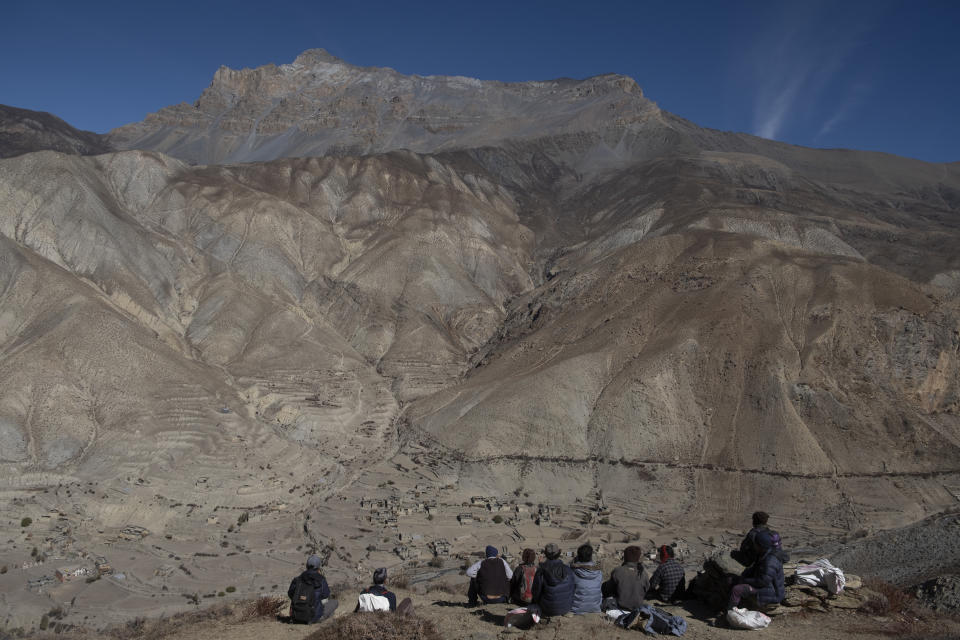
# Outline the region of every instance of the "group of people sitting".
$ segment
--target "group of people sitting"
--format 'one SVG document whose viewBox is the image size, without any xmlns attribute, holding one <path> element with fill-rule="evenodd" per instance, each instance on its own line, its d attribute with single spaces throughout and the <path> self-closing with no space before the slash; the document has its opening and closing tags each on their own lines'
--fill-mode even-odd
<svg viewBox="0 0 960 640">
<path fill-rule="evenodd" d="M 649 577 L 643 564 L 641 548 L 630 545 L 623 550 L 623 561 L 605 581 L 593 558 L 594 548 L 588 543 L 578 547 L 574 558 L 569 565 L 561 561 L 561 550 L 555 543 L 545 545 L 539 564 L 536 551 L 529 548 L 523 550 L 520 564 L 512 569 L 494 546 L 486 546 L 484 558 L 468 568 L 465 573 L 470 580 L 467 596 L 469 605 L 507 603 L 536 608 L 543 617 L 595 613 L 609 610 L 636 611 L 650 598 L 669 604 L 684 599 L 686 595 L 685 571 L 675 557 L 673 546 L 663 545 L 657 549 L 657 567 Z M 785 598 L 783 564 L 789 557 L 782 548 L 779 534 L 767 527 L 768 514 L 756 511 L 753 515 L 753 527 L 745 537 L 739 549 L 731 552 L 731 556 L 747 568 L 738 576 L 731 574 L 726 577 L 727 611 L 739 605 L 744 598 L 750 598 L 760 607 L 781 602 Z M 332 616 L 338 606 L 321 571 L 321 560 L 317 555 L 308 557 L 306 570 L 293 580 L 288 591 L 291 602 L 291 619 L 296 622 L 319 622 Z M 373 573 L 373 584 L 360 594 L 355 611 L 385 611 L 412 612 L 411 600 L 407 598 L 398 605 L 395 595 L 385 585 L 388 570 L 379 567 Z"/>
<path fill-rule="evenodd" d="M 658 550 L 658 565 L 652 576 L 648 575 L 641 561 L 642 551 L 636 545 L 624 549 L 623 564 L 615 569 L 606 581 L 593 559 L 594 550 L 590 544 L 581 544 L 569 566 L 561 560 L 561 549 L 551 542 L 543 550 L 543 559 L 538 565 L 536 552 L 529 548 L 522 551 L 521 562 L 514 570 L 501 558 L 496 547 L 486 546 L 484 559 L 467 568 L 466 575 L 471 578 L 467 598 L 470 605 L 512 602 L 520 606 L 536 605 L 542 616 L 560 616 L 570 613 L 577 614 L 596 613 L 613 608 L 630 610 L 640 607 L 648 597 L 671 603 L 683 598 L 685 586 L 684 570 L 674 557 L 673 548 L 664 544 Z"/>
</svg>

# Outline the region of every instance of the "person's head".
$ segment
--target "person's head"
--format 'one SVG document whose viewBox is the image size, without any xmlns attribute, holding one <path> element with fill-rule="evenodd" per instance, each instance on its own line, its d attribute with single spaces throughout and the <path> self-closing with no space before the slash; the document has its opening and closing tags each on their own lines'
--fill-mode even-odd
<svg viewBox="0 0 960 640">
<path fill-rule="evenodd" d="M 375 569 L 373 576 L 373 583 L 376 585 L 382 585 L 385 583 L 387 576 L 387 569 L 382 567 Z"/>
<path fill-rule="evenodd" d="M 485 549 L 485 558 L 493 558 L 498 557 L 499 553 L 496 547 L 491 545 L 487 545 Z"/>
<path fill-rule="evenodd" d="M 639 562 L 642 554 L 640 547 L 631 545 L 624 549 L 624 563 Z"/>
<path fill-rule="evenodd" d="M 675 556 L 674 551 L 672 546 L 666 545 L 661 545 L 658 549 L 658 558 L 660 563 L 664 563 Z"/>
<path fill-rule="evenodd" d="M 553 560 L 559 558 L 561 552 L 558 546 L 554 543 L 548 543 L 545 547 L 543 552 L 547 560 Z"/>
<path fill-rule="evenodd" d="M 306 564 L 307 570 L 319 570 L 321 566 L 321 559 L 316 555 L 310 555 L 307 560 Z"/>
<path fill-rule="evenodd" d="M 753 527 L 759 527 L 764 526 L 768 523 L 769 515 L 765 512 L 761 511 L 753 512 L 752 519 Z"/>
<path fill-rule="evenodd" d="M 576 561 L 580 563 L 588 563 L 593 561 L 593 550 L 592 546 L 588 543 L 579 546 L 576 553 Z"/>
<path fill-rule="evenodd" d="M 536 561 L 536 554 L 535 549 L 527 548 L 522 551 L 521 559 L 523 564 L 534 564 Z"/>
</svg>

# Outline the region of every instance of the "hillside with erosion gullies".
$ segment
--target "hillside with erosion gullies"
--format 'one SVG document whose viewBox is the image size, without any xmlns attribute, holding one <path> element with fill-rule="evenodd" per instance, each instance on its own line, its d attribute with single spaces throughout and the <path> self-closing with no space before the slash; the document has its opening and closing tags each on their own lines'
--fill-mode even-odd
<svg viewBox="0 0 960 640">
<path fill-rule="evenodd" d="M 0 525 L 0 598 L 10 612 L 5 626 L 30 628 L 53 599 L 102 624 L 182 609 L 230 584 L 238 597 L 282 592 L 307 550 L 321 551 L 330 580 L 353 584 L 378 565 L 423 570 L 426 581 L 457 569 L 453 558 L 496 543 L 511 554 L 552 541 L 569 548 L 589 539 L 611 558 L 629 541 L 689 543 L 692 558 L 735 540 L 755 509 L 769 510 L 787 545 L 808 547 L 915 523 L 957 507 L 960 493 L 960 164 L 933 164 L 879 153 L 801 148 L 741 134 L 704 129 L 659 109 L 630 78 L 615 75 L 525 83 L 402 75 L 390 69 L 358 68 L 315 49 L 284 65 L 220 71 L 195 104 L 168 107 L 108 135 L 116 151 L 88 157 L 42 149 L 0 161 Z M 55 569 L 75 565 L 99 576 L 96 558 L 111 566 L 101 579 L 54 581 Z"/>
</svg>

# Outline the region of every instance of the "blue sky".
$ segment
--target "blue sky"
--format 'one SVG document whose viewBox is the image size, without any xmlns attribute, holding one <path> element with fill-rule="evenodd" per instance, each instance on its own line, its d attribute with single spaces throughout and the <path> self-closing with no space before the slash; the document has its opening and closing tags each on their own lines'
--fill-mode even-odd
<svg viewBox="0 0 960 640">
<path fill-rule="evenodd" d="M 703 126 L 741 131 L 802 145 L 878 150 L 938 162 L 960 160 L 960 37 L 960 0 L 903 2 L 898 0 L 811 2 L 560 1 L 410 2 L 245 1 L 79 2 L 7 0 L 0 29 L 0 103 L 54 113 L 76 127 L 103 132 L 174 103 L 195 101 L 221 64 L 236 68 L 290 62 L 305 48 L 323 48 L 355 65 L 392 67 L 404 73 L 459 75 L 509 81 L 589 76 L 612 71 L 630 76 L 663 108 Z"/>
</svg>

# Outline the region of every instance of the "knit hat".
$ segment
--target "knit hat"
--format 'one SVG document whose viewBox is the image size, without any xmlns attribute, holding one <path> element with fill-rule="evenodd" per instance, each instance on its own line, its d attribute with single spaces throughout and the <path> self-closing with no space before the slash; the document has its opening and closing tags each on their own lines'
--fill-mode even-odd
<svg viewBox="0 0 960 640">
<path fill-rule="evenodd" d="M 560 557 L 560 550 L 558 546 L 554 543 L 550 543 L 545 546 L 544 551 L 545 556 L 549 559 L 554 559 Z"/>
<path fill-rule="evenodd" d="M 374 570 L 373 576 L 373 580 L 374 584 L 382 584 L 385 582 L 387 575 L 387 569 L 382 567 Z"/>
<path fill-rule="evenodd" d="M 321 560 L 319 556 L 315 555 L 312 555 L 308 557 L 306 565 L 308 569 L 315 569 L 320 568 L 321 564 Z"/>
<path fill-rule="evenodd" d="M 491 545 L 487 545 L 485 549 L 485 557 L 490 558 L 497 557 L 499 554 L 497 548 Z"/>
</svg>

